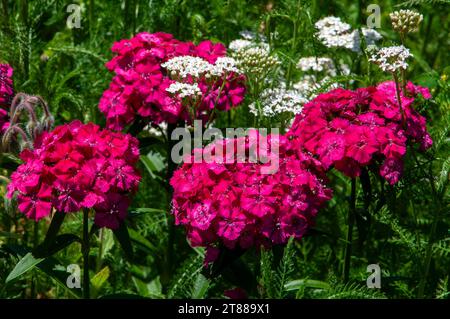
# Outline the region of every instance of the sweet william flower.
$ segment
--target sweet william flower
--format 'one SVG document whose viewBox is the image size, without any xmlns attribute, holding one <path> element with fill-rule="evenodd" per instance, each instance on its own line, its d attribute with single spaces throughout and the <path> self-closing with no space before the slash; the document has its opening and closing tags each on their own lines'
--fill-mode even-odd
<svg viewBox="0 0 450 319">
<path fill-rule="evenodd" d="M 170 182 L 174 190 L 172 205 L 176 223 L 185 227 L 187 231 L 187 236 L 192 246 L 203 246 L 213 250 L 221 245 L 231 249 L 239 247 L 242 249 L 286 243 L 290 237 L 301 238 L 313 222 L 318 210 L 331 196 L 331 190 L 325 186 L 325 170 L 321 163 L 309 155 L 293 147 L 286 137 L 275 135 L 268 136 L 268 157 L 274 155 L 271 150 L 275 144 L 279 144 L 279 169 L 271 174 L 263 174 L 260 170 L 269 164 L 250 162 L 250 150 L 252 149 L 258 154 L 264 152 L 256 141 L 261 137 L 257 131 L 251 131 L 247 137 L 215 141 L 202 149 L 194 150 L 191 160 L 182 165 L 174 174 Z M 219 148 L 225 149 L 228 144 L 236 153 L 237 145 L 243 145 L 246 150 L 245 156 L 238 161 L 235 153 L 225 155 L 215 151 Z M 200 154 L 212 156 L 208 160 L 197 162 L 192 160 Z"/>
<path fill-rule="evenodd" d="M 99 103 L 99 109 L 106 116 L 107 128 L 114 130 L 121 130 L 138 118 L 155 125 L 162 123 L 176 123 L 182 121 L 192 121 L 191 115 L 188 108 L 182 103 L 187 94 L 174 94 L 172 85 L 181 79 L 174 78 L 169 66 L 173 64 L 178 66 L 170 59 L 179 59 L 183 61 L 183 57 L 189 57 L 196 61 L 202 61 L 204 65 L 210 66 L 226 54 L 225 47 L 219 43 L 214 44 L 210 41 L 204 41 L 196 46 L 190 42 L 184 42 L 174 39 L 172 35 L 164 33 L 149 33 L 143 32 L 128 40 L 121 40 L 113 45 L 112 50 L 117 55 L 106 64 L 107 68 L 115 74 L 108 89 L 104 91 Z M 199 86 L 203 96 L 208 97 L 198 108 L 194 117 L 200 119 L 204 117 L 203 113 L 211 114 L 215 107 L 221 110 L 226 110 L 242 102 L 244 92 L 243 79 L 232 76 L 220 80 L 228 82 L 222 87 L 222 82 L 216 81 L 211 85 L 211 79 L 199 73 Z M 193 85 L 191 75 L 182 73 L 188 82 L 183 84 Z M 190 68 L 193 73 L 199 70 Z M 224 88 L 218 92 L 219 86 Z"/>
<path fill-rule="evenodd" d="M 305 148 L 319 159 L 327 169 L 333 167 L 350 177 L 360 176 L 361 168 L 373 164 L 380 164 L 380 174 L 391 184 L 397 183 L 403 172 L 403 158 L 406 153 L 406 142 L 418 143 L 421 150 L 425 150 L 432 146 L 432 140 L 426 129 L 426 119 L 415 111 L 413 106 L 419 94 L 425 99 L 432 98 L 427 88 L 416 86 L 410 82 L 406 86 L 406 92 L 399 93 L 406 118 L 406 124 L 402 124 L 402 118 L 396 95 L 395 82 L 390 81 L 381 83 L 375 87 L 363 88 L 353 91 L 340 88 L 321 94 L 304 106 L 302 113 L 297 116 L 288 135 L 294 145 Z"/>
<path fill-rule="evenodd" d="M 26 150 L 21 153 L 21 158 L 24 162 L 11 176 L 11 182 L 8 186 L 8 198 L 17 193 L 19 210 L 28 217 L 38 220 L 47 216 L 55 209 L 61 212 L 68 213 L 91 208 L 96 212 L 95 223 L 101 227 L 117 228 L 126 216 L 130 195 L 136 191 L 139 183 L 140 177 L 135 165 L 139 158 L 138 141 L 132 136 L 120 133 L 103 130 L 95 124 L 83 124 L 78 120 L 71 123 L 59 126 L 50 132 L 44 132 L 35 142 L 33 150 Z"/>
</svg>

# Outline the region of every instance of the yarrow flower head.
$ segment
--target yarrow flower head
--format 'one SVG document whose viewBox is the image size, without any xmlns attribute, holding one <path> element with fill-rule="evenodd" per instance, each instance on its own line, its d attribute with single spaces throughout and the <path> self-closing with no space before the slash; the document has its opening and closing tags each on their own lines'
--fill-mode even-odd
<svg viewBox="0 0 450 319">
<path fill-rule="evenodd" d="M 197 96 L 202 94 L 201 90 L 200 89 L 196 83 L 192 84 L 176 82 L 170 85 L 166 90 L 167 92 L 178 95 L 182 98 L 189 97 L 197 97 Z"/>
<path fill-rule="evenodd" d="M 330 16 L 322 19 L 316 22 L 315 26 L 318 30 L 316 36 L 324 45 L 330 48 L 340 48 L 338 47 L 349 49 L 355 52 L 361 52 L 361 39 L 357 30 L 352 31 L 350 25 L 341 21 L 341 18 Z M 364 36 L 367 45 L 373 44 L 383 37 L 376 31 L 372 29 L 362 28 L 362 32 Z"/>
<path fill-rule="evenodd" d="M 390 17 L 392 22 L 393 29 L 400 33 L 410 33 L 417 32 L 421 23 L 423 19 L 423 15 L 415 11 L 411 10 L 401 10 L 390 13 Z"/>
<path fill-rule="evenodd" d="M 397 183 L 402 174 L 403 168 L 403 158 L 406 152 L 407 141 L 418 143 L 422 151 L 432 146 L 432 139 L 426 129 L 426 119 L 414 110 L 413 104 L 419 93 L 426 99 L 431 98 L 428 89 L 408 83 L 406 87 L 406 96 L 401 92 L 401 102 L 406 118 L 406 127 L 403 126 L 401 112 L 396 97 L 395 84 L 392 80 L 380 84 L 376 87 L 363 88 L 352 91 L 339 88 L 320 95 L 305 105 L 301 114 L 297 116 L 288 136 L 319 158 L 326 168 L 333 167 L 350 177 L 360 176 L 361 168 L 373 164 L 380 164 L 380 174 L 391 184 Z"/>
<path fill-rule="evenodd" d="M 166 69 L 172 77 L 179 78 L 177 77 L 184 78 L 190 76 L 195 78 L 199 78 L 205 74 L 211 73 L 213 66 L 207 61 L 199 57 L 189 56 L 177 56 L 160 65 Z"/>
<path fill-rule="evenodd" d="M 245 77 L 228 72 L 226 77 L 213 82 L 204 76 L 218 70 L 213 67 L 218 58 L 225 56 L 226 52 L 225 46 L 219 43 L 214 44 L 210 41 L 204 41 L 196 45 L 190 42 L 184 42 L 174 39 L 172 35 L 164 33 L 156 33 L 152 34 L 143 32 L 128 40 L 121 40 L 113 45 L 112 50 L 117 55 L 106 64 L 107 68 L 115 73 L 109 88 L 104 92 L 99 104 L 99 108 L 106 116 L 108 129 L 120 130 L 132 123 L 138 115 L 150 124 L 157 125 L 163 122 L 170 123 L 176 123 L 180 121 L 193 121 L 190 113 L 180 96 L 171 94 L 166 90 L 173 82 L 187 82 L 193 84 L 194 77 L 202 93 L 203 98 L 195 118 L 216 108 L 220 110 L 227 110 L 241 103 L 245 90 Z"/>
<path fill-rule="evenodd" d="M 405 70 L 409 67 L 406 61 L 409 57 L 412 57 L 412 55 L 408 49 L 402 45 L 398 46 L 384 47 L 372 54 L 372 55 L 368 60 L 375 63 L 385 72 L 393 73 L 399 70 Z"/>
<path fill-rule="evenodd" d="M 275 56 L 271 55 L 268 49 L 258 46 L 251 46 L 242 49 L 235 52 L 233 56 L 238 62 L 238 68 L 247 74 L 251 74 L 257 76 L 261 76 L 265 74 L 272 69 L 280 64 L 279 59 Z"/>
<path fill-rule="evenodd" d="M 333 60 L 329 58 L 323 57 L 302 57 L 298 62 L 296 66 L 299 69 L 304 72 L 311 71 L 318 72 L 322 72 L 327 74 L 331 76 L 336 76 L 336 69 Z"/>
<path fill-rule="evenodd" d="M 139 158 L 138 141 L 132 136 L 100 129 L 96 124 L 82 124 L 79 120 L 56 127 L 52 132 L 44 132 L 35 143 L 33 150 L 24 150 L 20 156 L 24 163 L 11 175 L 11 182 L 8 186 L 8 198 L 17 193 L 18 209 L 30 219 L 39 220 L 50 215 L 53 209 L 61 213 L 77 212 L 82 209 L 93 209 L 95 213 L 95 222 L 98 226 L 117 229 L 126 216 L 129 203 L 129 196 L 136 191 L 140 180 L 140 176 L 135 166 Z"/>
<path fill-rule="evenodd" d="M 256 103 L 254 102 L 249 105 L 250 112 L 256 116 L 274 117 L 274 116 L 286 113 L 291 113 L 289 114 L 295 115 L 301 112 L 303 104 L 307 102 L 307 99 L 296 91 L 294 90 L 287 90 L 283 88 L 275 88 L 273 89 L 269 88 L 262 91 L 259 98 L 260 103 Z"/>
<path fill-rule="evenodd" d="M 302 71 L 303 74 L 297 83 L 294 83 L 293 87 L 299 95 L 303 96 L 308 101 L 315 97 L 316 95 L 315 91 L 319 89 L 324 85 L 327 84 L 329 88 L 335 88 L 340 87 L 338 83 L 329 84 L 333 77 L 340 75 L 350 75 L 350 69 L 348 65 L 343 63 L 339 63 L 339 70 L 336 66 L 332 59 L 325 57 L 302 57 L 297 64 L 297 68 Z"/>
<path fill-rule="evenodd" d="M 290 149 L 290 143 L 284 136 L 268 135 L 266 149 L 260 141 L 262 137 L 257 130 L 252 130 L 248 136 L 216 141 L 202 149 L 195 149 L 191 159 L 176 171 L 170 182 L 174 190 L 172 205 L 176 223 L 185 226 L 188 238 L 192 246 L 204 246 L 211 248 L 223 244 L 230 249 L 238 247 L 245 249 L 286 243 L 290 237 L 302 238 L 310 225 L 312 225 L 319 208 L 331 197 L 331 190 L 326 187 L 324 171 L 320 163 L 311 156 L 296 149 Z M 251 152 L 266 152 L 268 158 L 275 155 L 274 148 L 276 144 L 278 148 L 279 169 L 272 174 L 262 174 L 262 168 L 268 168 L 269 164 L 251 160 Z M 201 154 L 205 160 L 196 163 L 193 158 Z M 240 147 L 246 150 L 241 158 L 237 154 Z M 224 150 L 228 148 L 235 151 L 231 156 Z"/>
</svg>

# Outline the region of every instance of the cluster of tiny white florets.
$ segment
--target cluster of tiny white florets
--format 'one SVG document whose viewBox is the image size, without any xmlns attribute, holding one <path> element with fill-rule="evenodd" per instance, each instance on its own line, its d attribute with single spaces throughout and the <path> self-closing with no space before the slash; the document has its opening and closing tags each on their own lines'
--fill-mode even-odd
<svg viewBox="0 0 450 319">
<path fill-rule="evenodd" d="M 189 97 L 195 97 L 202 94 L 202 93 L 197 83 L 192 84 L 179 82 L 174 82 L 165 90 L 168 92 L 177 95 L 182 98 Z"/>
<path fill-rule="evenodd" d="M 401 10 L 390 13 L 390 17 L 392 22 L 393 29 L 398 32 L 403 33 L 418 32 L 420 23 L 423 19 L 423 15 L 415 11 L 409 10 Z"/>
<path fill-rule="evenodd" d="M 340 47 L 349 49 L 355 52 L 360 52 L 361 41 L 358 30 L 352 30 L 350 25 L 341 21 L 341 18 L 331 16 L 322 19 L 316 22 L 315 26 L 318 30 L 316 36 L 324 45 L 330 48 L 338 48 Z M 364 36 L 367 45 L 373 44 L 383 37 L 376 31 L 372 29 L 362 28 L 362 32 Z"/>
<path fill-rule="evenodd" d="M 196 78 L 200 77 L 206 73 L 211 73 L 214 66 L 207 61 L 199 57 L 189 56 L 177 56 L 160 65 L 167 69 L 170 73 L 171 77 L 179 78 L 186 78 L 187 76 L 191 76 Z"/>
<path fill-rule="evenodd" d="M 273 117 L 285 113 L 289 113 L 293 115 L 297 114 L 301 112 L 303 105 L 308 101 L 300 94 L 294 90 L 287 90 L 283 88 L 268 88 L 261 92 L 259 99 L 260 103 L 258 104 L 254 102 L 249 105 L 249 109 L 251 113 L 257 116 Z"/>
<path fill-rule="evenodd" d="M 336 75 L 336 69 L 333 60 L 329 58 L 323 57 L 302 57 L 298 62 L 296 66 L 299 69 L 304 72 L 312 71 L 315 72 L 320 72 L 332 75 Z"/>
<path fill-rule="evenodd" d="M 256 41 L 267 42 L 267 40 L 266 36 L 260 33 L 256 33 L 252 31 L 246 30 L 242 31 L 239 34 L 243 39 L 252 41 Z"/>
<path fill-rule="evenodd" d="M 228 47 L 231 51 L 238 51 L 246 48 L 255 45 L 255 43 L 251 41 L 243 39 L 238 39 L 231 41 Z"/>
<path fill-rule="evenodd" d="M 214 77 L 219 77 L 230 72 L 241 73 L 237 67 L 237 63 L 235 59 L 230 57 L 219 57 L 214 64 L 212 64 L 205 60 L 199 57 L 189 56 L 177 56 L 162 64 L 162 67 L 166 68 L 170 74 L 171 78 L 177 80 L 184 79 L 189 76 L 195 79 L 204 76 L 207 78 Z"/>
<path fill-rule="evenodd" d="M 270 55 L 269 50 L 259 47 L 249 47 L 235 52 L 234 56 L 237 60 L 239 69 L 248 74 L 261 75 L 267 72 L 267 71 L 280 64 L 280 62 L 277 57 Z"/>
<path fill-rule="evenodd" d="M 369 59 L 369 61 L 373 62 L 379 65 L 380 68 L 384 71 L 393 73 L 400 69 L 406 70 L 408 66 L 406 60 L 410 57 L 412 57 L 412 55 L 408 49 L 402 45 L 396 46 L 386 47 L 382 48 L 373 54 Z"/>
<path fill-rule="evenodd" d="M 212 74 L 218 76 L 232 72 L 237 73 L 241 73 L 238 67 L 237 66 L 237 62 L 234 58 L 230 57 L 218 57 L 216 61 L 213 68 L 212 69 Z"/>
</svg>

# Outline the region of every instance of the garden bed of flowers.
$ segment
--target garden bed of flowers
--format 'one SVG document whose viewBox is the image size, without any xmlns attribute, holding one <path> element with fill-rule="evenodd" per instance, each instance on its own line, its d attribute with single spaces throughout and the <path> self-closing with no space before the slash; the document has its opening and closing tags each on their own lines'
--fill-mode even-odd
<svg viewBox="0 0 450 319">
<path fill-rule="evenodd" d="M 0 204 L 0 298 L 107 298 L 117 296 L 132 298 L 299 298 L 450 298 L 449 133 L 450 107 L 449 54 L 450 6 L 444 1 L 379 2 L 373 12 L 360 2 L 346 1 L 220 1 L 159 2 L 137 1 L 64 3 L 60 1 L 5 1 L 0 4 L 0 192 L 5 199 Z"/>
</svg>

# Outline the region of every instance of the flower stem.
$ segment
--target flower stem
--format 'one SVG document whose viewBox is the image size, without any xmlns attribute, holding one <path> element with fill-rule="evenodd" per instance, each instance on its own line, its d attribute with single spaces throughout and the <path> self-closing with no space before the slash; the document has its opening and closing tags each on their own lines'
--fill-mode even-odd
<svg viewBox="0 0 450 319">
<path fill-rule="evenodd" d="M 343 274 L 343 278 L 344 282 L 348 282 L 350 269 L 352 249 L 353 231 L 354 219 L 356 204 L 356 178 L 352 178 L 351 183 L 351 193 L 349 209 L 347 222 L 348 226 L 347 235 L 347 242 L 345 250 L 344 261 Z"/>
<path fill-rule="evenodd" d="M 404 111 L 402 105 L 400 94 L 400 87 L 398 77 L 394 72 L 393 74 L 394 80 L 396 87 L 396 93 L 400 111 L 402 119 L 402 125 L 405 130 L 406 128 L 406 119 Z"/>
<path fill-rule="evenodd" d="M 161 282 L 163 286 L 163 291 L 167 290 L 171 277 L 171 271 L 173 267 L 174 240 L 175 231 L 173 217 L 170 211 L 170 202 L 172 198 L 172 190 L 170 184 L 170 180 L 176 168 L 176 163 L 174 163 L 171 157 L 171 153 L 174 142 L 171 138 L 172 133 L 177 126 L 177 124 L 172 124 L 168 123 L 167 134 L 168 139 L 167 146 L 167 160 L 168 164 L 167 173 L 167 178 L 169 197 L 169 209 L 167 218 L 168 236 L 165 256 L 165 260 L 163 272 L 161 276 Z"/>
<path fill-rule="evenodd" d="M 83 212 L 83 233 L 82 244 L 83 266 L 83 299 L 90 299 L 90 291 L 89 268 L 89 252 L 90 248 L 89 239 L 88 218 L 89 212 L 86 208 Z"/>
</svg>

